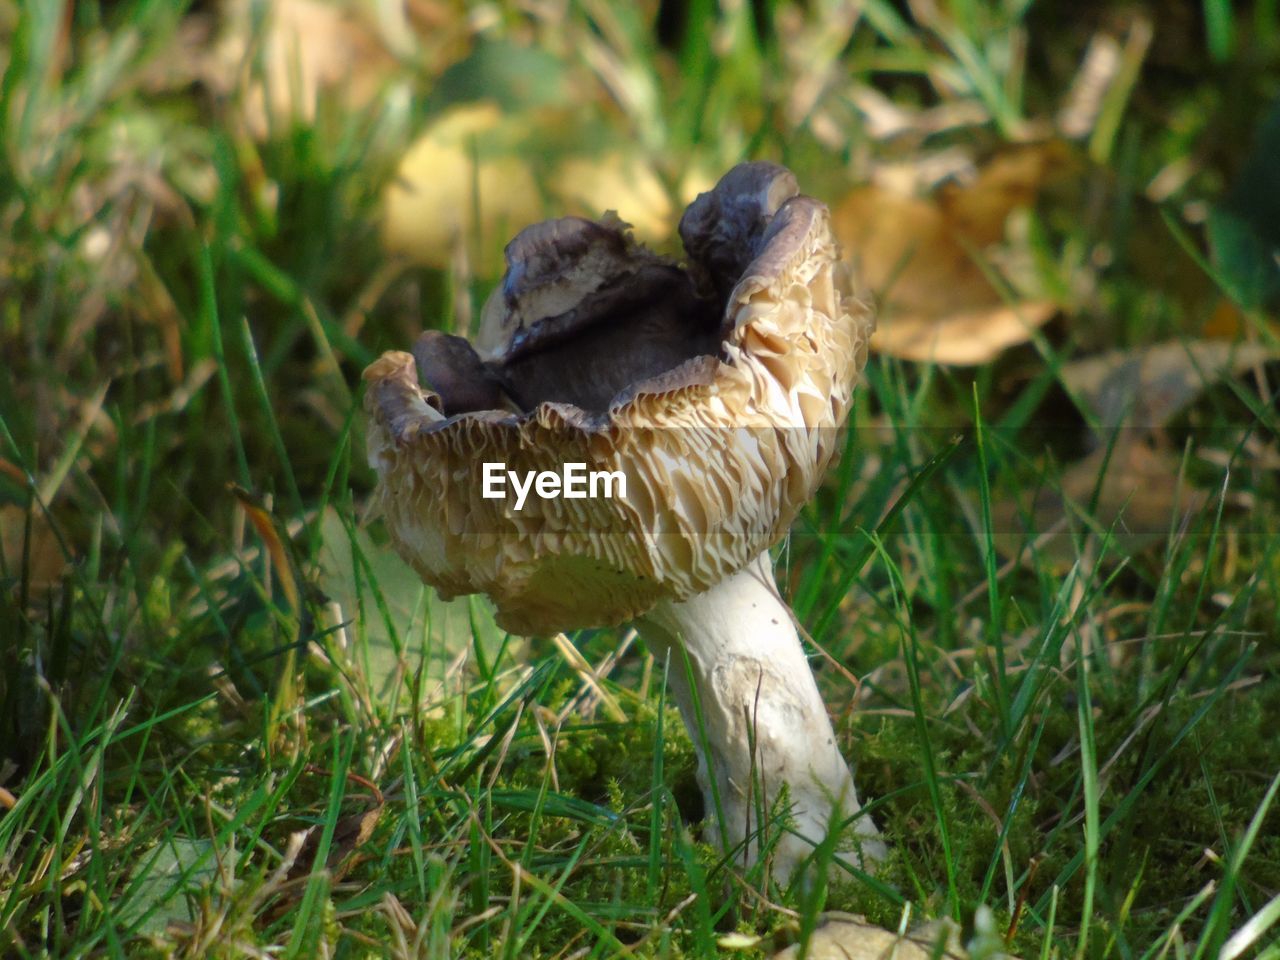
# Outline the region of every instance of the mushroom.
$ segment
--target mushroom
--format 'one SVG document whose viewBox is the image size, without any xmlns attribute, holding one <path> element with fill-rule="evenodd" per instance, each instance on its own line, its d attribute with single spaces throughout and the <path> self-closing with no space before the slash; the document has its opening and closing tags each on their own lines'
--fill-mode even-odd
<svg viewBox="0 0 1280 960">
<path fill-rule="evenodd" d="M 767 162 L 737 166 L 691 204 L 680 222 L 687 267 L 642 248 L 618 218 L 553 220 L 526 228 L 506 247 L 507 274 L 486 305 L 476 343 L 434 332 L 423 334 L 412 353 L 388 351 L 366 369 L 369 459 L 379 476 L 375 495 L 399 554 L 444 597 L 481 592 L 492 598 L 501 627 L 530 637 L 633 621 L 653 653 L 669 657 L 671 689 L 695 746 L 711 836 L 750 865 L 762 855 L 761 817 L 786 792 L 793 824 L 771 850 L 774 875 L 786 880 L 837 823 L 843 846 L 867 866 L 886 852 L 859 799 L 786 603 L 775 585 L 768 553 L 818 486 L 837 445 L 875 321 L 869 307 L 854 296 L 822 203 L 800 193 L 790 171 Z M 625 482 L 625 496 L 492 498 L 485 479 L 496 463 L 517 475 L 561 471 L 573 463 Z"/>
</svg>

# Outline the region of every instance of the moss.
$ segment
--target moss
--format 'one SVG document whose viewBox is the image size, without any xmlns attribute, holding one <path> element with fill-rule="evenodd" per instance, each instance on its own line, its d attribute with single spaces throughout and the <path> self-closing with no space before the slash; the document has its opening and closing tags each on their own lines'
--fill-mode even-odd
<svg viewBox="0 0 1280 960">
<path fill-rule="evenodd" d="M 1258 807 L 1279 757 L 1273 739 L 1260 733 L 1280 711 L 1280 684 L 1227 691 L 1179 742 L 1175 742 L 1237 659 L 1238 645 L 1202 649 L 1181 674 L 1168 673 L 1194 645 L 1169 643 L 1160 653 L 1156 676 L 1169 679 L 1171 694 L 1167 706 L 1156 710 L 1140 698 L 1146 668 L 1138 657 L 1091 676 L 1097 757 L 1106 768 L 1099 816 L 1116 820 L 1102 843 L 1095 907 L 1099 914 L 1096 947 L 1115 934 L 1132 943 L 1150 942 L 1167 929 L 1187 897 L 1189 877 L 1197 888 L 1222 877 L 1222 865 L 1205 856 L 1207 849 L 1224 861 Z M 1009 924 L 1005 863 L 997 845 L 1002 824 L 1017 892 L 1031 906 L 1059 881 L 1058 916 L 1073 924 L 1082 906 L 1084 870 L 1069 866 L 1082 849 L 1083 810 L 1075 681 L 1069 674 L 1056 677 L 1008 751 L 999 752 L 993 704 L 971 694 L 960 709 L 942 714 L 955 694 L 928 682 L 928 669 L 922 669 L 930 738 L 960 903 L 978 903 L 989 868 L 996 862 L 987 899 L 1002 929 Z M 860 786 L 872 797 L 887 798 L 879 818 L 893 852 L 880 877 L 929 910 L 946 912 L 946 861 L 914 720 L 892 717 L 865 722 L 858 748 Z M 1280 889 L 1280 811 L 1273 809 L 1241 874 L 1254 909 Z M 884 922 L 894 922 L 896 909 L 865 892 L 851 896 L 848 907 Z M 1025 954 L 1039 950 L 1037 925 L 1023 917 L 1016 947 Z M 1196 936 L 1203 913 L 1183 925 L 1184 935 Z M 1025 754 L 1035 730 L 1041 738 L 1033 758 Z M 1007 813 L 1021 782 L 1021 799 L 1010 821 Z M 1236 903 L 1236 924 L 1249 916 L 1245 905 Z M 1139 784 L 1158 763 L 1156 777 L 1139 791 Z M 1264 674 L 1275 665 L 1265 658 L 1255 664 Z"/>
</svg>

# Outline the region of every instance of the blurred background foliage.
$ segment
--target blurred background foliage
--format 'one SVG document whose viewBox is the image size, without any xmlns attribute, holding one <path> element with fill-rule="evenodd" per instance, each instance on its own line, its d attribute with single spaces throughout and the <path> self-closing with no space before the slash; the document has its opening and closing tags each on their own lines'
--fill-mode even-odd
<svg viewBox="0 0 1280 960">
<path fill-rule="evenodd" d="M 879 349 L 893 357 L 967 365 L 1042 361 L 1034 351 L 1005 355 L 1042 334 L 1067 354 L 1172 341 L 1274 337 L 1248 317 L 1276 303 L 1277 25 L 1273 4 L 952 2 L 733 2 L 464 4 L 282 0 L 276 3 L 7 4 L 0 18 L 12 61 L 5 73 L 2 230 L 5 402 L 12 438 L 37 474 L 68 467 L 68 437 L 93 448 L 99 501 L 121 519 L 158 510 L 186 530 L 193 512 L 231 511 L 218 462 L 245 486 L 293 495 L 322 481 L 330 451 L 306 438 L 341 432 L 358 370 L 383 347 L 407 344 L 422 325 L 465 331 L 501 269 L 501 245 L 522 225 L 545 216 L 618 210 L 643 239 L 669 251 L 680 210 L 737 160 L 765 156 L 793 166 L 807 190 L 830 203 L 844 246 L 883 308 Z M 259 398 L 239 383 L 213 388 L 220 355 L 239 361 L 252 346 L 279 420 L 288 465 L 262 425 Z M 115 461 L 122 435 L 153 432 L 143 464 Z M 89 537 L 87 516 L 70 525 L 80 544 Z M 121 395 L 129 396 L 127 422 L 112 422 Z M 119 483 L 141 469 L 148 483 Z"/>
</svg>

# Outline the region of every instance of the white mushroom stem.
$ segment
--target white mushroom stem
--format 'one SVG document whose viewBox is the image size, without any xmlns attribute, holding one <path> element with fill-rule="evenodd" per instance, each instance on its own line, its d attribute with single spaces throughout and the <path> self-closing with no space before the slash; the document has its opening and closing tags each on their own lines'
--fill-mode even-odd
<svg viewBox="0 0 1280 960">
<path fill-rule="evenodd" d="M 704 795 L 711 842 L 719 843 L 721 814 L 728 848 L 740 848 L 738 863 L 749 865 L 758 859 L 761 841 L 771 833 L 760 829 L 761 810 L 766 818 L 786 784 L 794 833 L 783 833 L 771 856 L 774 875 L 784 881 L 827 835 L 833 812 L 841 822 L 856 816 L 861 810 L 848 764 L 838 749 L 835 734 L 795 628 L 790 610 L 777 592 L 767 552 L 711 589 L 682 602 L 662 602 L 637 623 L 640 633 L 658 656 L 670 655 L 669 685 L 699 756 L 698 778 Z M 858 816 L 839 849 L 859 848 L 863 864 L 885 857 L 886 849 L 870 816 Z"/>
</svg>

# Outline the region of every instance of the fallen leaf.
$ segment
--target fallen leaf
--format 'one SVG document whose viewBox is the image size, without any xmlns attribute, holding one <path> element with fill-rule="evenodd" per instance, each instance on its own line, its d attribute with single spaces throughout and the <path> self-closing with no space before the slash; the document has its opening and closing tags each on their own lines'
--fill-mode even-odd
<svg viewBox="0 0 1280 960">
<path fill-rule="evenodd" d="M 355 855 L 369 840 L 380 819 L 385 807 L 385 800 L 382 792 L 375 783 L 349 770 L 346 775 L 348 780 L 369 790 L 371 796 L 363 808 L 339 818 L 335 823 L 325 864 L 316 863 L 324 828 L 316 825 L 308 830 L 306 838 L 288 874 L 289 880 L 304 877 L 316 871 L 317 867 L 328 869 L 334 882 L 341 879 L 355 862 Z M 323 774 L 327 772 L 308 764 L 308 771 Z"/>
<path fill-rule="evenodd" d="M 227 848 L 215 854 L 213 844 L 208 839 L 192 839 L 176 835 L 167 838 L 139 859 L 125 898 L 114 906 L 118 922 L 127 926 L 138 922 L 137 933 L 145 935 L 162 935 L 171 924 L 195 920 L 200 892 L 219 879 L 219 860 L 228 873 L 233 874 L 237 857 L 235 849 Z"/>
<path fill-rule="evenodd" d="M 1069 148 L 1058 140 L 1043 143 L 1010 149 L 993 157 L 978 170 L 973 182 L 965 184 L 947 182 L 938 189 L 937 204 L 944 213 L 949 229 L 969 243 L 982 247 L 1004 240 L 1008 215 L 1016 209 L 1034 205 L 1045 185 L 1068 172 L 1074 164 Z"/>
<path fill-rule="evenodd" d="M 899 934 L 867 923 L 860 917 L 830 918 L 812 933 L 803 956 L 808 960 L 884 960 L 889 957 L 898 960 L 967 960 L 968 955 L 959 943 L 958 929 L 954 923 L 942 922 L 931 924 L 920 930 L 905 934 Z M 774 960 L 799 960 L 802 954 L 798 943 L 774 955 Z"/>
<path fill-rule="evenodd" d="M 919 313 L 891 316 L 883 322 L 870 343 L 880 353 L 916 362 L 966 366 L 988 363 L 1005 350 L 1028 341 L 1033 332 L 1049 320 L 1057 310 L 1056 305 L 1045 300 L 1011 306 L 993 306 L 954 313 L 941 318 Z"/>
<path fill-rule="evenodd" d="M 1030 534 L 1039 553 L 1066 564 L 1076 560 L 1076 535 L 1087 525 L 1098 531 L 1113 530 L 1118 550 L 1129 554 L 1161 541 L 1170 531 L 1171 519 L 1202 509 L 1209 494 L 1189 486 L 1182 475 L 1182 455 L 1157 443 L 1154 432 L 1165 426 L 1213 382 L 1280 358 L 1280 350 L 1258 344 L 1206 340 L 1162 343 L 1136 349 L 1114 351 L 1063 365 L 1058 376 L 1077 404 L 1090 413 L 1101 437 L 1110 437 L 1117 428 L 1123 428 L 1110 448 L 1103 442 L 1091 454 L 1063 469 L 1058 487 L 1036 490 L 1031 502 L 1012 500 L 997 503 L 994 512 L 998 548 L 1005 556 L 1016 556 Z M 1268 453 L 1265 447 L 1252 452 L 1261 460 Z"/>
<path fill-rule="evenodd" d="M 670 195 L 653 169 L 637 157 L 616 149 L 599 156 L 569 156 L 560 164 L 549 187 L 568 212 L 596 218 L 612 209 L 624 221 L 632 225 L 637 238 L 646 243 L 662 241 L 669 237 L 674 221 L 674 208 Z"/>
<path fill-rule="evenodd" d="M 576 119 L 554 109 L 505 114 L 496 102 L 485 101 L 453 107 L 408 149 L 384 198 L 383 243 L 388 251 L 429 267 L 446 268 L 464 254 L 473 273 L 490 277 L 502 272 L 502 249 L 519 230 L 549 214 L 598 217 L 612 210 L 633 227 L 638 238 L 646 243 L 668 239 L 676 216 L 672 198 L 652 166 L 637 152 L 609 146 L 587 153 L 569 147 L 576 141 L 596 142 L 602 130 L 578 128 Z"/>
<path fill-rule="evenodd" d="M 15 504 L 0 505 L 0 551 L 3 555 L 4 570 L 11 576 L 17 578 L 23 574 L 24 557 L 28 564 L 26 575 L 32 590 L 43 592 L 58 582 L 66 568 L 67 563 L 61 544 L 40 508 L 33 508 L 28 535 L 28 510 Z"/>
<path fill-rule="evenodd" d="M 1182 476 L 1180 457 L 1163 448 L 1153 447 L 1132 434 L 1125 434 L 1110 451 L 1102 447 L 1064 470 L 1058 487 L 1038 489 L 1029 503 L 1014 499 L 997 502 L 992 509 L 997 549 L 1006 556 L 1017 556 L 1030 534 L 1040 555 L 1068 565 L 1077 557 L 1076 537 L 1086 526 L 1097 531 L 1111 531 L 1115 538 L 1114 549 L 1131 554 L 1161 541 L 1178 522 L 1174 519 L 1202 509 L 1208 494 L 1188 486 Z"/>
<path fill-rule="evenodd" d="M 408 150 L 384 196 L 382 239 L 385 250 L 429 267 L 446 268 L 459 256 L 472 257 L 471 270 L 485 276 L 494 276 L 501 268 L 503 246 L 517 230 L 541 218 L 544 203 L 530 166 L 521 154 L 524 130 L 515 128 L 494 102 L 482 102 L 453 108 L 433 124 Z"/>
<path fill-rule="evenodd" d="M 1280 357 L 1278 349 L 1256 343 L 1228 343 L 1216 340 L 1166 342 L 1135 349 L 1113 351 L 1063 365 L 1059 374 L 1063 386 L 1097 418 L 1103 428 L 1124 424 L 1155 429 L 1164 426 L 1210 385 L 1225 376 L 1236 375 Z"/>
<path fill-rule="evenodd" d="M 871 345 L 880 352 L 916 361 L 970 366 L 991 361 L 1004 350 L 1025 341 L 1056 312 L 1057 304 L 1050 298 L 1025 292 L 1012 303 L 990 280 L 980 261 L 999 271 L 1014 290 L 1033 286 L 1013 262 L 1027 256 L 1006 242 L 1008 219 L 1015 210 L 1032 206 L 1045 183 L 1068 165 L 1067 147 L 1050 143 L 1008 151 L 981 167 L 968 185 L 946 183 L 927 197 L 915 196 L 915 183 L 888 180 L 853 190 L 833 211 L 833 225 L 848 258 L 881 302 L 881 323 Z"/>
</svg>

